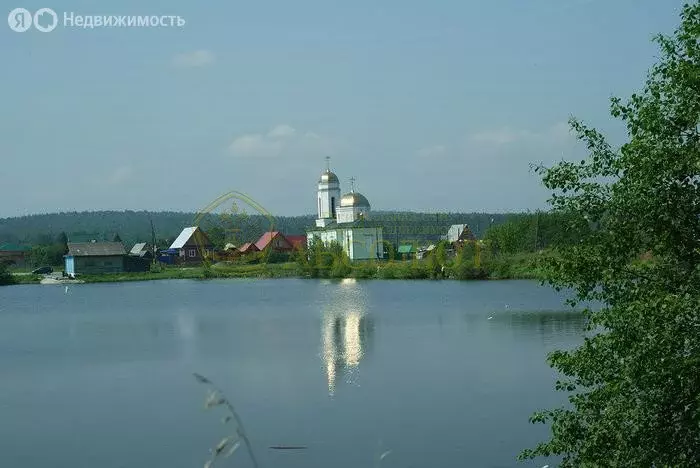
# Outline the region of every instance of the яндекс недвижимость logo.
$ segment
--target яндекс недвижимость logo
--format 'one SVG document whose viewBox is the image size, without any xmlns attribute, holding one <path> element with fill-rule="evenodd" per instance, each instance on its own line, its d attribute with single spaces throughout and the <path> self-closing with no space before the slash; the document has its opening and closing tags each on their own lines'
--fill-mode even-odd
<svg viewBox="0 0 700 468">
<path fill-rule="evenodd" d="M 64 11 L 61 26 L 65 28 L 81 29 L 86 30 L 100 28 L 130 28 L 134 27 L 143 28 L 177 27 L 182 28 L 186 23 L 185 19 L 178 15 L 83 15 L 70 11 Z M 34 13 L 24 8 L 15 8 L 8 13 L 8 25 L 14 32 L 27 32 L 32 26 L 41 32 L 49 32 L 54 30 L 59 24 L 58 14 L 52 8 L 40 8 Z"/>
<path fill-rule="evenodd" d="M 33 15 L 29 10 L 22 8 L 15 8 L 8 14 L 8 24 L 11 29 L 16 32 L 25 32 L 33 26 L 41 32 L 49 32 L 56 28 L 58 21 L 58 17 L 55 11 L 49 8 L 42 8 L 36 11 Z"/>
</svg>

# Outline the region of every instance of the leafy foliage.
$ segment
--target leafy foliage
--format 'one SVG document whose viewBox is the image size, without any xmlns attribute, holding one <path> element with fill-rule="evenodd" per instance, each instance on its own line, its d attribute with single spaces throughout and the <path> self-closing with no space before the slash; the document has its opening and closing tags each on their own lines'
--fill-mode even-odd
<svg viewBox="0 0 700 468">
<path fill-rule="evenodd" d="M 448 274 L 450 278 L 461 280 L 474 279 L 484 279 L 488 277 L 488 272 L 484 267 L 482 260 L 484 253 L 483 249 L 478 244 L 472 243 L 468 243 L 457 251 L 454 261 L 448 268 Z"/>
<path fill-rule="evenodd" d="M 15 283 L 13 275 L 8 271 L 7 266 L 4 262 L 0 262 L 0 285 L 8 285 L 13 284 Z"/>
<path fill-rule="evenodd" d="M 681 25 L 672 37 L 656 37 L 661 49 L 660 62 L 651 69 L 643 93 L 633 94 L 626 104 L 617 98 L 612 100 L 612 115 L 625 121 L 630 139 L 619 151 L 614 150 L 600 133 L 573 119 L 571 125 L 590 150 L 589 158 L 579 163 L 563 162 L 551 168 L 540 168 L 545 185 L 554 191 L 552 202 L 556 210 L 566 215 L 581 242 L 558 249 L 558 260 L 548 262 L 548 280 L 557 287 L 573 287 L 578 301 L 596 300 L 605 305 L 598 311 L 588 311 L 590 334 L 577 350 L 552 352 L 548 362 L 565 376 L 556 387 L 569 393 L 570 406 L 536 413 L 531 420 L 552 423 L 552 439 L 524 452 L 521 457 L 563 455 L 563 466 L 700 467 L 700 201 L 700 3 L 696 2 L 683 8 Z M 646 253 L 653 260 L 644 262 L 637 261 Z"/>
<path fill-rule="evenodd" d="M 559 246 L 571 244 L 578 242 L 580 234 L 577 229 L 572 229 L 571 224 L 575 219 L 571 216 L 563 212 L 538 212 L 510 216 L 505 223 L 492 226 L 486 231 L 484 239 L 488 241 L 495 252 L 509 255 L 524 252 L 530 252 L 554 246 Z"/>
<path fill-rule="evenodd" d="M 351 271 L 350 260 L 340 244 L 336 243 L 327 246 L 318 240 L 314 240 L 308 248 L 303 247 L 296 252 L 294 256 L 301 274 L 307 276 L 314 278 L 329 277 L 342 278 L 348 276 Z"/>
<path fill-rule="evenodd" d="M 32 247 L 28 254 L 28 259 L 31 266 L 36 267 L 46 265 L 59 265 L 63 263 L 63 256 L 66 252 L 66 248 L 60 244 L 53 244 L 49 245 L 37 245 Z"/>
</svg>

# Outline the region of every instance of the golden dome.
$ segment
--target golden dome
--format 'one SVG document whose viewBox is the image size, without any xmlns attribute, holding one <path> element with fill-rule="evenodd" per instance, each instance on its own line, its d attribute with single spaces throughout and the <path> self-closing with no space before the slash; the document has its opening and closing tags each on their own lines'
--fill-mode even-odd
<svg viewBox="0 0 700 468">
<path fill-rule="evenodd" d="M 359 193 L 355 192 L 351 192 L 342 196 L 340 202 L 340 207 L 370 207 L 370 204 L 366 197 Z"/>
<path fill-rule="evenodd" d="M 319 182 L 320 183 L 328 184 L 329 183 L 339 183 L 339 180 L 337 176 L 332 171 L 328 170 L 325 170 L 321 175 Z"/>
</svg>

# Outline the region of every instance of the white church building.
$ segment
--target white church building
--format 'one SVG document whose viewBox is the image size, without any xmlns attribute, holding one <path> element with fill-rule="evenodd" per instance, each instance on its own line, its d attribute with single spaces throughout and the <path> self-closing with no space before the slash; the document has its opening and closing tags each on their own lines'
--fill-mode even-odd
<svg viewBox="0 0 700 468">
<path fill-rule="evenodd" d="M 383 259 L 383 231 L 381 226 L 371 222 L 369 216 L 371 207 L 367 198 L 354 190 L 354 179 L 350 179 L 352 183 L 351 191 L 341 196 L 341 192 L 339 179 L 328 167 L 321 175 L 318 182 L 317 201 L 317 217 L 314 228 L 307 230 L 307 243 L 310 247 L 314 239 L 320 240 L 326 245 L 336 242 L 341 246 L 351 260 Z"/>
</svg>

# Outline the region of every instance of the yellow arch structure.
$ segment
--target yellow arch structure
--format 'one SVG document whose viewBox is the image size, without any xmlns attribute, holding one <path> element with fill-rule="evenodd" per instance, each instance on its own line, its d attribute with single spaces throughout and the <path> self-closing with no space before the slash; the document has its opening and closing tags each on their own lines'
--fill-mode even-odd
<svg viewBox="0 0 700 468">
<path fill-rule="evenodd" d="M 274 218 L 264 207 L 247 195 L 241 192 L 235 191 L 230 191 L 220 196 L 206 206 L 198 212 L 194 219 L 194 225 L 198 227 L 202 220 L 215 209 L 224 203 L 232 199 L 244 202 L 260 214 L 266 217 L 269 222 L 268 232 L 274 230 Z M 200 238 L 194 237 L 200 254 L 207 264 L 211 263 L 206 255 Z M 268 259 L 265 256 L 263 260 Z"/>
</svg>

